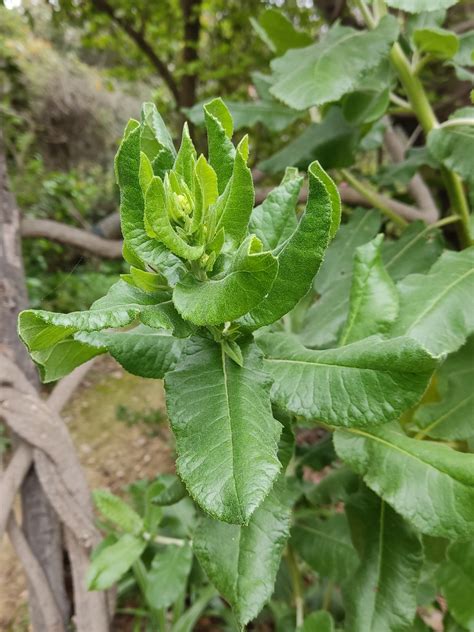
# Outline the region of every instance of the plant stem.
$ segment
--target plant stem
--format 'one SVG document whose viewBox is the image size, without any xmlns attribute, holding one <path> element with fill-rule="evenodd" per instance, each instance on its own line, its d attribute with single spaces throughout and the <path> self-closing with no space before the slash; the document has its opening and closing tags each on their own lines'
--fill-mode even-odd
<svg viewBox="0 0 474 632">
<path fill-rule="evenodd" d="M 334 582 L 330 579 L 327 584 L 326 589 L 324 593 L 322 605 L 322 609 L 328 611 L 330 610 L 331 603 L 332 601 L 332 597 L 334 586 Z"/>
<path fill-rule="evenodd" d="M 399 226 L 403 228 L 408 225 L 407 221 L 398 215 L 384 203 L 378 192 L 370 185 L 359 180 L 347 169 L 341 169 L 340 174 L 347 182 L 376 208 L 378 209 L 392 221 Z"/>
<path fill-rule="evenodd" d="M 304 603 L 302 582 L 296 558 L 291 545 L 288 545 L 286 554 L 288 566 L 290 573 L 292 582 L 294 599 L 296 611 L 296 629 L 300 628 L 304 622 Z"/>
<path fill-rule="evenodd" d="M 457 215 L 451 215 L 441 219 L 434 223 L 429 225 L 426 229 L 430 230 L 438 228 L 443 227 L 450 224 L 455 223 L 460 221 L 460 217 Z"/>
</svg>

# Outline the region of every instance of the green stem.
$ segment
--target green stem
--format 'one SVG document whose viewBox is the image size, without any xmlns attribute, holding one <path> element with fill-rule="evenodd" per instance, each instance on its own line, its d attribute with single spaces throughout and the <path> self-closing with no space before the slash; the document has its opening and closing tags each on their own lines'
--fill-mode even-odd
<svg viewBox="0 0 474 632">
<path fill-rule="evenodd" d="M 288 545 L 286 554 L 288 566 L 292 582 L 294 599 L 296 611 L 296 629 L 300 628 L 304 622 L 304 607 L 303 588 L 300 574 L 295 554 L 290 544 Z"/>
<path fill-rule="evenodd" d="M 331 606 L 334 587 L 334 582 L 331 580 L 329 580 L 326 587 L 323 598 L 322 607 L 323 610 L 329 611 Z"/>
<path fill-rule="evenodd" d="M 386 204 L 377 191 L 373 187 L 366 183 L 364 183 L 359 180 L 347 169 L 341 169 L 340 174 L 347 182 L 376 208 L 378 209 L 392 221 L 399 226 L 403 228 L 408 225 L 408 222 L 397 214 L 390 208 Z"/>
</svg>

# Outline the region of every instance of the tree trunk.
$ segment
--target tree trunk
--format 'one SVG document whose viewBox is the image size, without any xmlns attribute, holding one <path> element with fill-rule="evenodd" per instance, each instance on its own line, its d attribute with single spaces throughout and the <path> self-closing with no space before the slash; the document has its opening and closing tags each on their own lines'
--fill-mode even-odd
<svg viewBox="0 0 474 632">
<path fill-rule="evenodd" d="M 184 39 L 184 46 L 182 56 L 183 64 L 189 64 L 199 59 L 199 53 L 198 49 L 200 32 L 200 12 L 202 0 L 181 0 L 181 5 L 183 17 Z M 196 69 L 184 75 L 180 82 L 180 90 L 179 105 L 182 107 L 191 107 L 196 102 L 197 81 L 198 79 Z"/>
<path fill-rule="evenodd" d="M 2 135 L 0 129 L 0 348 L 10 355 L 34 385 L 38 388 L 38 376 L 25 348 L 18 338 L 16 325 L 18 313 L 28 305 L 26 287 L 21 253 L 20 218 L 15 199 L 8 186 L 6 159 Z M 64 575 L 61 530 L 59 521 L 40 485 L 33 467 L 22 485 L 22 526 L 30 548 L 40 564 L 48 580 L 56 602 L 66 621 L 68 614 L 68 603 L 64 581 Z M 34 632 L 48 632 L 34 593 L 29 586 L 29 601 L 31 622 Z"/>
</svg>

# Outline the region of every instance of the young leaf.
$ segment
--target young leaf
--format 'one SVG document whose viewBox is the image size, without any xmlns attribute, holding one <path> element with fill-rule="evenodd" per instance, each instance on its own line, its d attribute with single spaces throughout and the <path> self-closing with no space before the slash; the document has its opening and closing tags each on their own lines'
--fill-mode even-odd
<svg viewBox="0 0 474 632">
<path fill-rule="evenodd" d="M 244 328 L 255 329 L 274 322 L 291 310 L 308 291 L 323 259 L 330 237 L 333 218 L 336 214 L 333 208 L 333 200 L 324 182 L 320 177 L 321 169 L 319 164 L 313 163 L 309 169 L 309 191 L 306 209 L 295 230 L 288 240 L 274 251 L 278 261 L 278 271 L 274 282 L 266 297 L 244 317 L 241 322 Z M 326 175 L 324 180 L 330 177 Z"/>
<path fill-rule="evenodd" d="M 295 524 L 292 528 L 291 535 L 291 543 L 304 561 L 320 575 L 341 582 L 345 580 L 355 570 L 358 560 L 357 554 L 352 544 L 347 520 L 344 514 L 336 514 L 325 520 L 318 518 L 314 511 L 306 511 L 295 514 Z"/>
<path fill-rule="evenodd" d="M 184 270 L 183 265 L 179 259 L 167 250 L 163 244 L 149 237 L 145 231 L 144 218 L 144 197 L 141 190 L 139 177 L 140 167 L 140 138 L 141 130 L 138 122 L 134 122 L 127 129 L 116 156 L 115 161 L 116 178 L 120 191 L 120 205 L 121 227 L 127 249 L 138 259 L 163 272 L 166 276 L 170 284 L 174 285 Z"/>
<path fill-rule="evenodd" d="M 270 333 L 259 336 L 258 343 L 265 353 L 265 368 L 274 380 L 271 395 L 277 406 L 310 421 L 318 420 L 337 426 L 367 426 L 386 423 L 397 419 L 403 411 L 414 405 L 423 395 L 437 363 L 420 345 L 408 338 L 402 338 L 387 340 L 374 336 L 337 349 L 319 351 L 307 349 L 295 338 L 282 333 Z"/>
<path fill-rule="evenodd" d="M 399 316 L 391 331 L 391 335 L 406 335 L 417 340 L 433 355 L 439 355 L 457 350 L 474 330 L 474 311 L 472 307 L 472 297 L 474 293 L 474 246 L 461 252 L 446 251 L 437 261 L 427 275 L 413 274 L 399 282 L 400 304 Z"/>
<path fill-rule="evenodd" d="M 457 452 L 447 446 L 437 443 L 413 439 L 406 436 L 395 426 L 385 426 L 380 428 L 339 430 L 335 434 L 335 445 L 338 455 L 363 477 L 366 484 L 412 524 L 423 533 L 453 539 L 468 538 L 474 536 L 474 455 Z"/>
<path fill-rule="evenodd" d="M 208 280 L 201 281 L 189 273 L 176 286 L 173 293 L 173 301 L 179 313 L 186 319 L 197 325 L 215 325 L 225 322 L 234 320 L 246 313 L 262 300 L 268 292 L 274 281 L 278 268 L 278 262 L 271 252 L 262 252 L 262 243 L 254 236 L 249 236 L 242 244 L 235 255 L 228 270 Z"/>
<path fill-rule="evenodd" d="M 474 434 L 474 337 L 471 337 L 464 346 L 455 353 L 449 356 L 437 372 L 437 389 L 440 396 L 440 401 L 424 404 L 417 409 L 414 415 L 414 421 L 423 434 L 434 438 L 447 439 L 467 439 Z"/>
<path fill-rule="evenodd" d="M 232 607 L 240 625 L 244 626 L 258 615 L 265 603 L 271 596 L 280 562 L 282 551 L 289 534 L 290 522 L 290 508 L 285 495 L 284 480 L 279 480 L 254 513 L 247 526 L 230 525 L 207 518 L 201 519 L 195 532 L 193 548 L 200 564 L 212 582 Z"/>
<path fill-rule="evenodd" d="M 232 175 L 220 200 L 218 200 L 215 209 L 218 216 L 217 219 L 216 231 L 223 229 L 226 237 L 235 247 L 239 246 L 247 232 L 247 228 L 254 203 L 254 190 L 252 176 L 251 172 L 246 163 L 247 159 L 245 155 L 246 138 L 245 136 L 237 148 L 233 166 Z"/>
<path fill-rule="evenodd" d="M 413 39 L 416 46 L 421 52 L 428 53 L 434 57 L 442 59 L 448 59 L 454 57 L 459 48 L 459 39 L 455 33 L 441 28 L 433 27 L 414 30 Z"/>
<path fill-rule="evenodd" d="M 472 597 L 474 593 L 474 543 L 472 542 L 456 542 L 451 544 L 447 551 L 447 561 L 442 564 L 438 577 L 442 593 L 447 601 L 449 611 L 457 622 L 467 630 L 474 630 L 474 605 Z"/>
<path fill-rule="evenodd" d="M 208 139 L 209 161 L 217 175 L 219 193 L 223 192 L 232 174 L 235 156 L 236 152 L 231 140 L 233 132 L 233 122 L 230 114 L 222 99 L 217 98 L 204 105 L 204 113 Z"/>
<path fill-rule="evenodd" d="M 278 438 L 282 427 L 272 416 L 269 394 L 270 381 L 262 366 L 262 360 L 257 348 L 251 342 L 242 346 L 244 366 L 240 367 L 223 352 L 220 344 L 197 338 L 186 348 L 186 353 L 175 370 L 167 374 L 165 380 L 168 411 L 172 428 L 176 438 L 178 456 L 177 469 L 190 494 L 202 508 L 215 518 L 237 524 L 247 523 L 253 512 L 267 494 L 280 468 L 277 456 Z"/>
<path fill-rule="evenodd" d="M 270 192 L 263 203 L 253 209 L 249 224 L 249 232 L 256 235 L 262 242 L 266 250 L 273 250 L 284 243 L 292 234 L 297 227 L 296 208 L 304 177 L 299 176 L 297 169 L 289 167 L 286 171 L 281 183 Z"/>
<path fill-rule="evenodd" d="M 321 105 L 338 100 L 345 94 L 354 90 L 363 74 L 377 66 L 388 54 L 391 46 L 398 36 L 398 24 L 395 17 L 387 15 L 383 17 L 377 27 L 371 31 L 360 31 L 339 25 L 333 26 L 321 41 L 305 48 L 287 51 L 284 56 L 273 60 L 271 64 L 274 76 L 274 82 L 271 93 L 286 104 L 298 110 L 303 110 L 315 105 Z M 361 49 L 370 51 L 370 55 L 360 55 Z"/>
<path fill-rule="evenodd" d="M 189 261 L 197 260 L 203 253 L 203 246 L 193 246 L 187 243 L 183 238 L 179 236 L 170 223 L 166 198 L 165 189 L 163 182 L 160 178 L 155 176 L 152 180 L 147 190 L 145 198 L 145 213 L 146 223 L 152 231 L 151 235 L 164 244 L 171 252 L 180 257 Z"/>
<path fill-rule="evenodd" d="M 93 559 L 91 563 L 86 577 L 87 589 L 100 591 L 109 589 L 128 571 L 133 564 L 142 554 L 146 546 L 146 541 L 130 534 L 124 534 L 118 541 L 102 549 Z"/>
<path fill-rule="evenodd" d="M 181 354 L 183 347 L 183 342 L 162 330 L 158 330 L 142 325 L 140 325 L 126 332 L 103 332 L 81 333 L 77 334 L 77 339 L 91 347 L 106 350 L 130 373 L 143 377 L 157 379 L 163 378 L 166 373 L 174 368 Z"/>
<path fill-rule="evenodd" d="M 458 110 L 449 117 L 449 122 L 454 122 L 459 118 L 459 125 L 446 126 L 442 126 L 432 130 L 428 135 L 427 140 L 427 146 L 432 155 L 450 169 L 454 171 L 467 181 L 473 180 L 474 166 L 474 107 L 466 107 Z"/>
<path fill-rule="evenodd" d="M 188 126 L 186 122 L 183 127 L 181 146 L 180 146 L 173 168 L 175 172 L 181 176 L 188 187 L 192 191 L 194 187 L 194 172 L 197 156 L 195 148 L 189 133 Z"/>
<path fill-rule="evenodd" d="M 176 151 L 170 134 L 165 124 L 154 103 L 150 102 L 145 102 L 142 107 L 141 118 L 141 147 L 150 160 L 153 160 L 160 151 L 165 150 L 173 160 L 176 155 Z"/>
<path fill-rule="evenodd" d="M 365 245 L 358 248 L 355 252 L 349 313 L 347 320 L 340 339 L 340 345 L 344 345 L 367 337 L 371 335 L 386 332 L 397 317 L 398 311 L 398 294 L 395 285 L 383 265 L 381 255 L 381 246 L 383 242 L 382 234 Z"/>
<path fill-rule="evenodd" d="M 416 613 L 416 590 L 423 561 L 423 549 L 420 537 L 408 524 L 383 501 L 366 488 L 352 497 L 345 506 L 351 527 L 354 543 L 358 549 L 361 560 L 359 566 L 345 587 L 344 596 L 346 611 L 346 632 L 409 632 Z"/>
<path fill-rule="evenodd" d="M 122 530 L 136 536 L 143 530 L 143 520 L 129 505 L 120 498 L 106 490 L 97 489 L 93 491 L 93 498 L 96 506 L 106 519 L 112 522 Z"/>
<path fill-rule="evenodd" d="M 183 546 L 178 546 L 170 545 L 157 553 L 152 561 L 151 568 L 147 575 L 146 582 L 146 591 L 145 595 L 148 605 L 154 609 L 169 608 L 185 592 L 188 576 L 191 569 L 192 557 L 192 551 L 190 545 L 186 544 Z"/>
<path fill-rule="evenodd" d="M 162 485 L 159 492 L 151 496 L 151 502 L 158 505 L 163 506 L 172 505 L 180 501 L 186 494 L 186 490 L 180 479 L 175 474 L 163 474 L 157 477 L 156 481 Z"/>
</svg>

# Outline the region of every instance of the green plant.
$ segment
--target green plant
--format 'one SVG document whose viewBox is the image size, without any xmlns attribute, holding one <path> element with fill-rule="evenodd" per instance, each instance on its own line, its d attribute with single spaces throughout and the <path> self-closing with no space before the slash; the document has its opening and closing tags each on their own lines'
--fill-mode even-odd
<svg viewBox="0 0 474 632">
<path fill-rule="evenodd" d="M 471 305 L 474 247 L 460 252 L 445 250 L 438 226 L 409 225 L 395 241 L 378 234 L 382 220 L 376 211 L 355 210 L 338 232 L 341 208 L 337 187 L 316 161 L 308 167 L 309 191 L 305 211 L 298 217 L 295 210 L 303 179 L 294 168 L 288 169 L 280 185 L 255 209 L 247 136 L 235 147 L 232 142 L 232 119 L 223 101 L 217 98 L 203 107 L 208 137 L 208 159 L 197 155 L 185 125 L 178 152 L 156 108 L 145 103 L 141 121 L 129 121 L 116 159 L 124 249 L 131 270 L 87 311 L 65 314 L 28 310 L 19 317 L 19 333 L 46 382 L 55 380 L 93 356 L 108 352 L 129 371 L 147 378 L 164 378 L 170 424 L 176 438 L 178 475 L 200 510 L 192 535 L 192 549 L 210 581 L 231 606 L 240 629 L 260 614 L 282 629 L 332 629 L 332 615 L 349 630 L 410 630 L 416 616 L 417 600 L 431 605 L 441 584 L 455 620 L 472 628 L 469 599 L 460 605 L 448 598 L 454 582 L 462 582 L 456 566 L 469 558 L 474 526 L 474 456 L 467 453 L 470 435 L 442 375 L 445 356 L 463 373 L 474 326 Z M 95 554 L 89 577 L 90 588 L 106 589 L 140 560 L 138 576 L 153 575 L 153 565 L 142 559 L 150 534 L 160 528 L 108 496 L 96 497 L 103 515 L 121 525 L 124 535 Z M 422 440 L 441 431 L 435 422 L 437 404 L 453 417 L 445 443 Z M 294 446 L 297 427 L 323 428 L 315 444 Z M 162 629 L 170 623 L 162 611 L 174 603 L 161 604 L 159 589 L 147 605 Z M 331 472 L 317 485 L 309 485 L 307 467 L 320 471 L 328 465 Z M 440 403 L 429 399 L 435 370 L 440 388 Z M 389 19 L 385 28 L 396 30 Z"/>
</svg>

